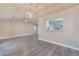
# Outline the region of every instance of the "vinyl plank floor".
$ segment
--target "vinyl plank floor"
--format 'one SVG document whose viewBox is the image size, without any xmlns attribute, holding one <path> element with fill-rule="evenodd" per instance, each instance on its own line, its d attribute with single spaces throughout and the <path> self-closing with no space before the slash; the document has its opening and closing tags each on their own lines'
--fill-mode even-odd
<svg viewBox="0 0 79 59">
<path fill-rule="evenodd" d="M 1 41 L 0 39 L 0 55 L 3 56 L 79 56 L 79 51 L 74 50 L 69 48 L 67 48 L 57 45 L 46 42 L 39 40 L 38 39 L 36 36 L 30 35 L 32 36 L 27 36 L 21 37 L 11 38 L 3 40 Z"/>
</svg>

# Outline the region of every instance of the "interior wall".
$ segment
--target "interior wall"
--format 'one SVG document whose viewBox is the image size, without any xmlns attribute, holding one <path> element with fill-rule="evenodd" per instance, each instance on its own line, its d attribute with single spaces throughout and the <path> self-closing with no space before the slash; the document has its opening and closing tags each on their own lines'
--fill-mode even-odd
<svg viewBox="0 0 79 59">
<path fill-rule="evenodd" d="M 25 13 L 25 10 L 21 8 L 18 8 L 16 5 L 16 4 L 5 3 L 3 4 L 4 3 L 0 4 L 0 19 L 24 19 L 25 18 L 25 14 L 24 16 Z"/>
<path fill-rule="evenodd" d="M 24 10 L 20 8 L 16 8 L 16 5 L 14 4 L 0 4 L 0 39 L 7 37 L 20 36 L 26 35 L 30 35 L 33 34 L 33 27 L 34 25 L 30 23 L 25 23 L 24 21 L 25 17 L 24 13 L 25 15 L 25 11 Z"/>
<path fill-rule="evenodd" d="M 40 40 L 48 41 L 53 43 L 54 42 L 58 44 L 65 45 L 69 47 L 71 47 L 78 48 L 79 50 L 79 6 L 78 6 L 64 10 L 60 12 L 54 13 L 52 15 L 52 13 L 46 16 L 40 17 L 39 22 L 39 36 Z M 46 25 L 45 27 L 46 20 L 52 19 L 56 19 L 54 18 L 62 18 L 64 23 L 63 24 L 63 30 L 65 31 L 59 32 L 46 32 Z M 48 11 L 50 11 L 49 9 Z"/>
<path fill-rule="evenodd" d="M 10 21 L 12 20 L 0 20 L 0 36 L 1 40 L 3 38 L 9 37 L 18 36 L 31 35 L 33 34 L 33 29 L 34 31 L 33 27 L 34 25 L 33 24 L 25 23 L 23 19 L 23 21 L 19 20 L 18 21 L 16 20 Z"/>
</svg>

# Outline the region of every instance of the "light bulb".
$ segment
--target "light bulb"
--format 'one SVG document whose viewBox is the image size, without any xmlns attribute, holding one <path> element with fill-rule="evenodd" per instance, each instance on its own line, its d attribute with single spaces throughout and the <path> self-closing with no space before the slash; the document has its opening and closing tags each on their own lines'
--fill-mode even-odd
<svg viewBox="0 0 79 59">
<path fill-rule="evenodd" d="M 26 18 L 24 22 L 26 23 L 27 22 Z"/>
</svg>

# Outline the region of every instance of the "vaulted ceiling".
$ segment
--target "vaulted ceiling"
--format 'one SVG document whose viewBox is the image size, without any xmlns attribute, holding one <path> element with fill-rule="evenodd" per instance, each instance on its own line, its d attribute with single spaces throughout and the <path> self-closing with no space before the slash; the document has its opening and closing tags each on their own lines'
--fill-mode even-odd
<svg viewBox="0 0 79 59">
<path fill-rule="evenodd" d="M 72 7 L 79 5 L 79 4 L 73 3 L 69 4 L 71 3 L 12 3 L 14 4 L 10 3 L 4 3 L 6 4 L 3 3 L 1 4 L 0 5 L 0 11 L 1 15 L 0 16 L 4 13 L 5 14 L 6 12 L 6 15 L 13 14 L 15 15 L 16 13 L 18 17 L 20 17 L 25 15 L 23 14 L 27 11 L 32 11 L 36 17 L 37 14 L 39 16 L 48 14 L 52 12 L 53 13 L 66 9 Z M 17 14 L 16 12 L 17 9 Z M 11 10 L 10 11 L 10 9 L 11 9 Z M 3 12 L 2 13 L 2 11 L 3 11 Z M 13 12 L 13 13 L 12 14 L 12 12 Z M 20 15 L 21 16 L 19 16 L 19 15 Z M 8 15 L 8 17 L 9 17 L 9 16 Z"/>
<path fill-rule="evenodd" d="M 72 7 L 79 5 L 79 4 L 74 4 L 76 3 L 71 4 L 67 3 L 58 3 L 60 4 L 56 3 L 33 3 L 29 4 L 16 4 L 16 7 L 19 8 L 29 11 L 30 10 L 38 15 L 39 13 L 41 16 L 41 13 L 47 13 L 45 12 L 49 10 L 49 13 L 52 9 L 52 12 L 56 12 L 59 11 Z"/>
</svg>

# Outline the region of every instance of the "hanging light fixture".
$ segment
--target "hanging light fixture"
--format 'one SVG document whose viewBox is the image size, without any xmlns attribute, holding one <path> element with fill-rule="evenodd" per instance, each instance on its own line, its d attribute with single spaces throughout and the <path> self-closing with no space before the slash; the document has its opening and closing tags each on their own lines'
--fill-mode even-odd
<svg viewBox="0 0 79 59">
<path fill-rule="evenodd" d="M 25 12 L 25 22 L 30 22 L 32 20 L 33 16 L 33 14 L 31 10 L 31 4 L 29 4 L 29 10 Z"/>
</svg>

